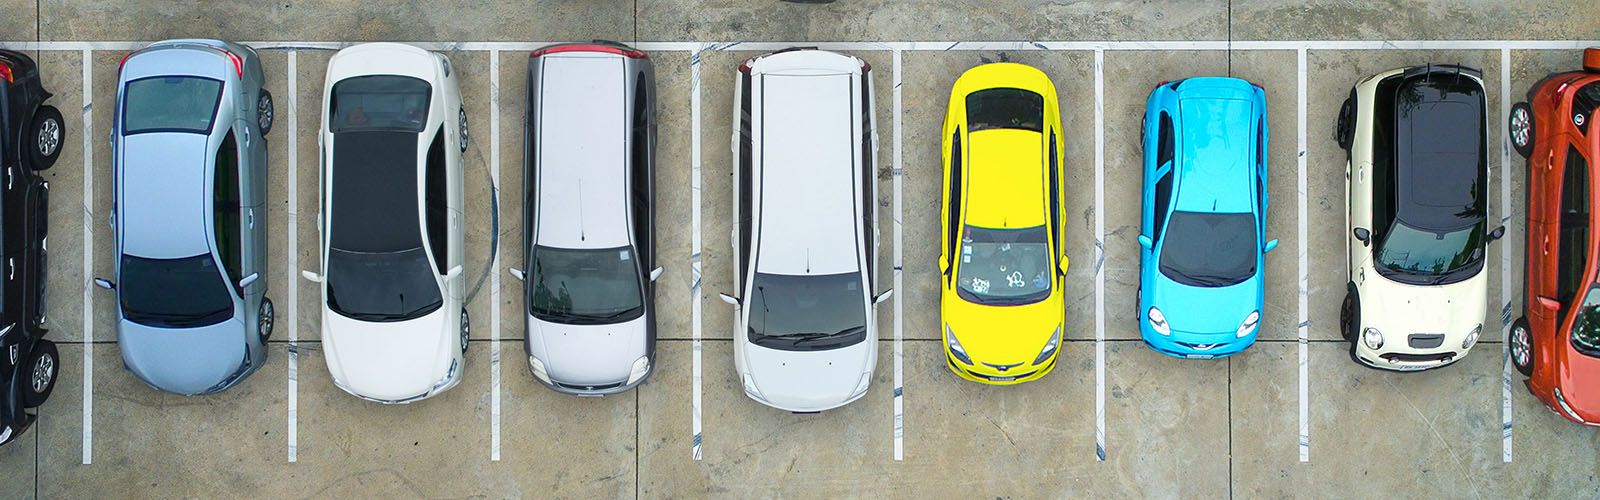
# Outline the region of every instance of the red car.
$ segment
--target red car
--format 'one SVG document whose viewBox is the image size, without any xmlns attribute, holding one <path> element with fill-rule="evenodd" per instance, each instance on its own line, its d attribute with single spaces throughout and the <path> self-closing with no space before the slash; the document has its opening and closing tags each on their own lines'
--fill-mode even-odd
<svg viewBox="0 0 1600 500">
<path fill-rule="evenodd" d="M 1600 214 L 1600 175 L 1596 175 L 1596 161 L 1600 159 L 1600 128 L 1589 127 L 1600 105 L 1600 48 L 1585 49 L 1582 71 L 1553 74 L 1536 83 L 1527 93 L 1528 102 L 1518 102 L 1511 108 L 1508 130 L 1511 145 L 1528 160 L 1528 229 L 1526 255 L 1525 316 L 1516 320 L 1510 333 L 1509 348 L 1513 364 L 1526 376 L 1528 389 L 1558 415 L 1586 425 L 1600 427 L 1600 280 L 1597 276 Z"/>
</svg>

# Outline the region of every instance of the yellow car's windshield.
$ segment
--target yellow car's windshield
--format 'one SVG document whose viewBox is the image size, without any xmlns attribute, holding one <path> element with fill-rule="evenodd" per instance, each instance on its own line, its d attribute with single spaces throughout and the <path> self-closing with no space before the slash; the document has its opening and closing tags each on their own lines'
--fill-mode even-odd
<svg viewBox="0 0 1600 500">
<path fill-rule="evenodd" d="M 975 303 L 993 305 L 1021 305 L 1040 301 L 1049 296 L 1051 284 L 1049 248 L 1045 226 L 1014 229 L 994 229 L 966 225 L 963 231 L 957 275 L 958 294 L 964 299 Z"/>
</svg>

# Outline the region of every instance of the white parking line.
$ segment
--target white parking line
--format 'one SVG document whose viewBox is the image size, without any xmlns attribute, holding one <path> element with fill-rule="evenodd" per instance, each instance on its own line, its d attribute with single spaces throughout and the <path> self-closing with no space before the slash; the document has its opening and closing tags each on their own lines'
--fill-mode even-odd
<svg viewBox="0 0 1600 500">
<path fill-rule="evenodd" d="M 893 53 L 893 121 L 893 236 L 894 252 L 892 276 L 895 293 L 893 297 L 893 360 L 894 378 L 893 401 L 893 456 L 896 461 L 903 460 L 904 420 L 903 415 L 903 299 L 904 295 L 902 271 L 903 266 L 902 253 L 903 234 L 902 229 L 903 212 L 902 193 L 902 52 L 896 49 Z"/>
<path fill-rule="evenodd" d="M 286 53 L 287 129 L 285 134 L 287 146 L 286 198 L 287 210 L 286 252 L 287 256 L 286 276 L 287 332 L 288 341 L 287 358 L 287 462 L 297 462 L 298 432 L 298 289 L 299 282 L 297 173 L 298 167 L 298 86 L 297 51 L 291 50 Z"/>
<path fill-rule="evenodd" d="M 1297 104 L 1298 108 L 1297 191 L 1298 219 L 1297 232 L 1298 272 L 1298 356 L 1299 428 L 1298 445 L 1300 462 L 1309 462 L 1309 383 L 1308 362 L 1309 318 L 1308 295 L 1309 283 L 1308 270 L 1309 264 L 1307 218 L 1307 61 L 1307 50 L 1303 48 L 1297 50 Z"/>
<path fill-rule="evenodd" d="M 491 306 L 491 461 L 499 461 L 501 445 L 501 313 L 500 254 L 497 248 L 492 252 L 493 256 L 490 270 Z M 499 50 L 490 50 L 490 153 L 491 195 L 497 197 L 500 173 L 500 79 Z M 499 237 L 493 239 L 498 247 Z"/>
<path fill-rule="evenodd" d="M 1095 199 L 1095 249 L 1096 253 L 1094 285 L 1095 295 L 1095 375 L 1096 385 L 1095 408 L 1095 421 L 1096 457 L 1098 461 L 1105 461 L 1106 453 L 1105 408 L 1105 328 L 1104 265 L 1106 254 L 1104 240 L 1105 236 L 1104 221 L 1104 181 L 1105 177 L 1104 158 L 1104 52 L 1098 49 L 1094 53 L 1094 82 L 1095 98 L 1094 117 Z"/>
<path fill-rule="evenodd" d="M 702 44 L 692 53 L 691 66 L 691 233 L 691 284 L 692 362 L 692 458 L 697 461 L 702 459 L 702 415 L 701 411 L 702 385 L 702 288 L 701 195 L 701 106 L 700 99 L 701 81 L 700 77 L 701 55 L 707 45 Z"/>
<path fill-rule="evenodd" d="M 82 52 L 82 106 L 83 186 L 83 273 L 84 277 L 83 300 L 83 373 L 81 463 L 86 466 L 92 463 L 93 393 L 93 340 L 93 294 L 96 287 L 93 281 L 93 178 L 92 85 L 93 67 L 92 51 L 85 48 Z"/>
<path fill-rule="evenodd" d="M 1510 124 L 1502 119 L 1501 148 L 1502 153 L 1500 175 L 1501 192 L 1500 201 L 1501 224 L 1507 227 L 1507 233 L 1501 241 L 1501 299 L 1503 303 L 1501 315 L 1503 336 L 1502 351 L 1502 462 L 1510 464 L 1513 460 L 1513 416 L 1512 393 L 1513 368 L 1510 361 L 1509 340 L 1510 325 L 1512 320 L 1513 280 L 1506 277 L 1514 271 L 1511 254 L 1513 247 L 1507 245 L 1513 240 L 1509 237 L 1511 214 L 1514 209 L 1511 200 L 1511 166 L 1509 136 L 1505 129 Z M 1511 99 L 1510 49 L 1501 49 L 1501 81 L 1500 110 L 1497 116 L 1508 116 Z"/>
</svg>

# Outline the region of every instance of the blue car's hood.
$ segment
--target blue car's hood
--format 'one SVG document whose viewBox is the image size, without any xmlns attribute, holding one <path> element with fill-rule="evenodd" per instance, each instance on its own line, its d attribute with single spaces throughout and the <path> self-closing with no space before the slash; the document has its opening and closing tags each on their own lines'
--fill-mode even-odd
<svg viewBox="0 0 1600 500">
<path fill-rule="evenodd" d="M 155 328 L 123 319 L 117 327 L 118 339 L 125 366 L 143 381 L 159 390 L 187 395 L 206 393 L 239 372 L 246 360 L 246 330 L 242 322 L 234 318 L 213 325 L 191 328 Z"/>
<path fill-rule="evenodd" d="M 1231 286 L 1211 288 L 1190 286 L 1174 281 L 1157 271 L 1154 278 L 1150 304 L 1158 308 L 1163 314 L 1172 330 L 1190 333 L 1210 334 L 1235 332 L 1249 314 L 1260 309 L 1263 299 L 1262 276 L 1259 271 L 1251 278 Z"/>
</svg>

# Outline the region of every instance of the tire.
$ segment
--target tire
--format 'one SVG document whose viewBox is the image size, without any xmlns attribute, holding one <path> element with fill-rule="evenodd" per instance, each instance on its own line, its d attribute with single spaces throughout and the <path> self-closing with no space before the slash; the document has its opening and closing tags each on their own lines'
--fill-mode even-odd
<svg viewBox="0 0 1600 500">
<path fill-rule="evenodd" d="M 467 118 L 464 108 L 458 108 L 458 118 L 460 141 L 460 149 L 463 153 L 469 148 L 470 139 Z"/>
<path fill-rule="evenodd" d="M 22 388 L 25 406 L 29 408 L 35 408 L 44 403 L 48 398 L 58 378 L 60 365 L 58 352 L 54 343 L 47 340 L 39 340 L 28 357 L 25 366 L 29 368 L 23 373 L 25 377 Z"/>
<path fill-rule="evenodd" d="M 274 102 L 271 93 L 263 88 L 257 98 L 257 119 L 259 127 L 263 136 L 269 133 L 273 127 L 275 116 Z"/>
<path fill-rule="evenodd" d="M 65 139 L 65 129 L 60 112 L 52 106 L 45 105 L 39 108 L 35 113 L 26 137 L 32 139 L 32 143 L 27 148 L 29 161 L 34 170 L 44 170 L 52 167 L 58 158 Z"/>
<path fill-rule="evenodd" d="M 268 298 L 263 298 L 259 306 L 258 313 L 258 330 L 262 342 L 264 343 L 270 338 L 275 326 L 275 308 L 273 302 Z"/>
<path fill-rule="evenodd" d="M 1347 293 L 1340 308 L 1340 323 L 1341 335 L 1345 340 L 1350 342 L 1353 348 L 1358 339 L 1358 335 L 1360 311 L 1359 298 L 1353 285 L 1349 285 L 1347 289 Z"/>
<path fill-rule="evenodd" d="M 470 322 L 469 315 L 466 309 L 462 308 L 460 316 L 460 332 L 461 348 L 463 355 L 466 352 L 469 344 L 470 336 Z"/>
<path fill-rule="evenodd" d="M 1519 318 L 1513 323 L 1512 328 L 1508 336 L 1508 347 L 1513 366 L 1526 377 L 1531 377 L 1534 370 L 1535 354 L 1530 325 L 1525 318 Z"/>
<path fill-rule="evenodd" d="M 1524 158 L 1529 158 L 1533 154 L 1536 126 L 1531 108 L 1526 102 L 1518 102 L 1512 106 L 1508 118 L 1507 128 L 1509 141 L 1514 150 Z"/>
<path fill-rule="evenodd" d="M 1341 106 L 1334 131 L 1334 137 L 1338 145 L 1342 150 L 1349 151 L 1353 143 L 1353 139 L 1355 123 L 1355 101 L 1353 95 L 1345 100 Z"/>
</svg>

